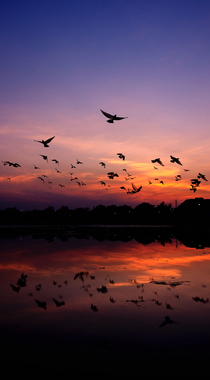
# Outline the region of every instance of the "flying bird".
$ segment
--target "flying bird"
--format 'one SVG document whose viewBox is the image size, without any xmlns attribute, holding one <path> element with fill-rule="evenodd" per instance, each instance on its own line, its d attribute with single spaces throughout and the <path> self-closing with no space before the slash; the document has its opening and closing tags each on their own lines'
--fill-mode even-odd
<svg viewBox="0 0 210 380">
<path fill-rule="evenodd" d="M 55 159 L 52 159 L 52 161 L 53 161 L 57 164 L 59 165 L 59 161 Z"/>
<path fill-rule="evenodd" d="M 104 162 L 99 162 L 99 164 L 105 168 L 106 166 Z"/>
<path fill-rule="evenodd" d="M 199 173 L 197 177 L 198 178 L 200 179 L 201 178 L 206 181 L 208 181 L 205 176 L 206 175 L 204 175 L 200 173 Z"/>
<path fill-rule="evenodd" d="M 22 167 L 17 163 L 13 163 L 9 161 L 2 161 L 4 166 L 7 165 L 15 167 Z"/>
<path fill-rule="evenodd" d="M 39 179 L 42 181 L 43 181 L 44 184 L 44 179 L 41 177 L 36 177 Z"/>
<path fill-rule="evenodd" d="M 48 162 L 48 157 L 44 155 L 40 155 L 42 158 Z"/>
<path fill-rule="evenodd" d="M 40 169 L 40 168 L 34 165 L 34 169 Z"/>
<path fill-rule="evenodd" d="M 173 163 L 175 162 L 180 165 L 182 165 L 182 164 L 179 159 L 180 158 L 173 157 L 171 154 L 170 156 L 171 160 L 169 161 Z"/>
<path fill-rule="evenodd" d="M 135 193 L 139 192 L 142 188 L 142 186 L 138 187 L 138 188 L 132 183 L 133 192 Z"/>
<path fill-rule="evenodd" d="M 102 110 L 101 111 L 104 115 L 104 116 L 108 118 L 107 122 L 109 123 L 113 123 L 115 119 L 116 120 L 121 120 L 126 118 L 128 117 L 117 117 L 116 113 L 115 115 L 112 115 Z"/>
<path fill-rule="evenodd" d="M 155 163 L 156 162 L 162 166 L 164 166 L 164 165 L 160 159 L 161 158 L 157 158 L 150 161 L 153 163 Z"/>
<path fill-rule="evenodd" d="M 192 184 L 190 190 L 196 192 L 197 188 L 196 186 Z"/>
<path fill-rule="evenodd" d="M 200 181 L 197 179 L 191 179 L 191 183 L 196 186 L 199 186 L 201 182 L 202 181 Z"/>
<path fill-rule="evenodd" d="M 113 179 L 114 177 L 118 177 L 120 176 L 116 173 L 112 172 L 108 172 L 107 174 L 109 179 Z"/>
<path fill-rule="evenodd" d="M 121 154 L 123 153 L 118 153 L 116 154 L 120 157 L 118 158 L 125 160 L 125 155 Z"/>
<path fill-rule="evenodd" d="M 38 140 L 33 140 L 36 142 L 42 143 L 44 146 L 45 147 L 49 147 L 49 145 L 48 145 L 52 140 L 52 138 L 53 140 L 55 136 L 52 137 L 46 140 L 40 140 L 42 141 Z"/>
<path fill-rule="evenodd" d="M 83 164 L 83 162 L 82 162 L 77 159 L 76 160 L 77 162 L 75 163 L 79 164 Z"/>
</svg>

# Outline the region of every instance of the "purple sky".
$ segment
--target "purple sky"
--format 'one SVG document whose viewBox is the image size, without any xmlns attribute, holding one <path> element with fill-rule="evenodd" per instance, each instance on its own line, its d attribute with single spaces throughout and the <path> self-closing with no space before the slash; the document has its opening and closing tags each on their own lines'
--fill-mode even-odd
<svg viewBox="0 0 210 380">
<path fill-rule="evenodd" d="M 126 204 L 135 206 L 144 201 L 157 204 L 163 201 L 180 203 L 187 198 L 201 197 L 209 198 L 210 182 L 202 180 L 196 192 L 190 191 L 192 178 L 196 178 L 199 172 L 210 178 L 209 157 L 210 135 L 209 129 L 210 111 L 210 87 L 209 60 L 210 54 L 210 4 L 205 0 L 197 1 L 140 1 L 108 1 L 55 1 L 1 1 L 0 44 L 1 51 L 0 72 L 1 85 L 0 96 L 0 125 L 1 161 L 17 162 L 22 166 L 17 168 L 1 164 L 0 169 L 0 208 L 13 207 L 24 209 L 67 206 L 71 208 L 90 207 L 100 204 Z M 128 118 L 108 124 L 99 109 Z M 33 140 L 47 139 L 55 136 L 48 149 Z M 135 194 L 127 194 L 127 190 L 132 188 L 132 182 L 137 187 L 142 186 L 141 191 Z M 165 167 L 157 164 L 158 170 L 154 169 L 151 160 L 160 157 Z M 182 166 L 170 162 L 170 155 L 181 158 Z M 109 171 L 117 172 L 119 176 L 111 180 L 106 176 Z M 80 187 L 76 180 L 69 181 L 74 177 L 86 184 Z M 120 151 L 125 155 L 125 162 L 117 156 Z M 48 163 L 39 155 L 48 155 Z M 181 181 L 175 181 L 175 175 L 181 175 Z M 105 169 L 99 164 L 100 160 L 106 163 Z M 81 165 L 76 165 L 76 159 L 83 161 Z M 45 175 L 44 182 L 36 177 Z M 59 165 L 55 164 L 51 159 L 58 159 Z M 106 186 L 100 184 L 101 179 L 106 182 Z M 34 165 L 41 167 L 35 171 Z M 127 181 L 127 173 L 132 174 Z M 71 169 L 72 163 L 77 169 Z"/>
</svg>

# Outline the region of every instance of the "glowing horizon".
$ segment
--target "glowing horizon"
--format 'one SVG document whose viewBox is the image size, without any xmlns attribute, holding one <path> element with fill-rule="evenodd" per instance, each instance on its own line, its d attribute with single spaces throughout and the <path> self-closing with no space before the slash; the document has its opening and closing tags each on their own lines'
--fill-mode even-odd
<svg viewBox="0 0 210 380">
<path fill-rule="evenodd" d="M 202 180 L 195 193 L 191 190 L 191 179 L 197 178 L 199 171 L 210 181 L 209 155 L 208 151 L 210 142 L 209 127 L 210 114 L 209 105 L 209 24 L 210 6 L 203 1 L 198 4 L 193 2 L 190 9 L 180 1 L 166 6 L 162 0 L 158 4 L 152 0 L 150 6 L 143 2 L 125 1 L 122 6 L 108 1 L 109 13 L 103 3 L 95 9 L 95 2 L 91 0 L 88 5 L 83 1 L 79 4 L 54 3 L 49 11 L 47 1 L 41 2 L 39 11 L 33 4 L 27 8 L 13 2 L 13 8 L 4 8 L 2 23 L 3 32 L 2 51 L 4 58 L 0 65 L 2 82 L 0 98 L 0 111 L 1 161 L 18 162 L 22 167 L 15 168 L 0 164 L 0 209 L 15 206 L 22 209 L 45 208 L 49 206 L 92 207 L 98 204 L 126 204 L 134 206 L 146 201 L 152 204 L 182 202 L 186 199 L 198 197 L 210 198 L 210 182 Z M 129 118 L 109 124 L 101 109 L 109 113 Z M 55 135 L 48 149 L 33 140 L 47 139 Z M 120 188 L 132 189 L 132 181 L 137 187 L 142 186 L 141 192 L 130 194 Z M 156 165 L 158 170 L 154 169 L 151 160 L 160 157 L 165 166 Z M 70 181 L 70 172 L 87 185 L 81 186 L 75 181 Z M 170 162 L 170 154 L 179 158 L 183 166 Z M 112 180 L 107 177 L 108 171 L 114 171 L 120 175 Z M 36 177 L 47 175 L 52 187 Z M 126 180 L 126 171 L 133 176 L 133 180 Z M 126 156 L 124 161 L 116 155 L 120 152 Z M 48 155 L 48 164 L 40 155 Z M 175 181 L 175 175 L 181 175 L 181 181 Z M 105 169 L 99 164 L 100 160 L 106 163 Z M 82 161 L 83 165 L 76 165 L 77 158 Z M 52 159 L 58 159 L 59 165 L 53 163 Z M 77 169 L 72 170 L 70 164 L 75 165 Z M 37 18 L 42 17 L 37 27 Z M 100 181 L 106 182 L 106 186 L 101 185 Z M 41 169 L 34 170 L 34 164 Z M 114 17 L 116 11 L 119 17 Z"/>
</svg>

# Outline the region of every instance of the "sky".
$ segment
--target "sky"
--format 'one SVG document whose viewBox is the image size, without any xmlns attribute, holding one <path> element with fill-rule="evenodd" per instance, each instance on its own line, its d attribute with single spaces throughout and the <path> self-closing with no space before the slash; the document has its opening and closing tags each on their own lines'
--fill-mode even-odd
<svg viewBox="0 0 210 380">
<path fill-rule="evenodd" d="M 135 207 L 141 202 L 181 204 L 185 199 L 197 197 L 210 198 L 210 176 L 209 157 L 210 135 L 209 127 L 210 121 L 210 74 L 209 70 L 210 52 L 210 3 L 206 1 L 184 0 L 108 0 L 70 1 L 60 0 L 12 1 L 1 1 L 0 24 L 0 48 L 1 52 L 0 69 L 0 209 L 15 207 L 24 210 L 67 206 L 72 209 L 79 207 L 93 207 L 99 205 L 128 205 Z M 202 180 L 195 192 L 191 190 L 191 179 L 197 178 L 198 173 L 205 174 L 207 181 Z M 100 110 L 125 118 L 111 124 Z M 55 136 L 47 148 L 35 140 L 46 140 Z M 170 162 L 170 155 L 180 158 L 182 165 Z M 106 174 L 111 171 L 119 175 L 110 180 Z M 140 192 L 132 193 L 132 183 L 138 188 L 142 186 Z M 150 161 L 159 157 L 165 166 Z M 20 167 L 9 166 L 5 161 L 18 163 Z M 125 157 L 125 161 L 116 154 L 121 152 Z M 174 180 L 177 175 L 181 175 L 181 181 Z M 41 155 L 47 155 L 48 161 L 44 160 Z M 104 162 L 106 167 L 101 166 L 100 162 Z M 83 163 L 77 165 L 77 159 Z M 57 165 L 53 159 L 59 160 Z"/>
</svg>

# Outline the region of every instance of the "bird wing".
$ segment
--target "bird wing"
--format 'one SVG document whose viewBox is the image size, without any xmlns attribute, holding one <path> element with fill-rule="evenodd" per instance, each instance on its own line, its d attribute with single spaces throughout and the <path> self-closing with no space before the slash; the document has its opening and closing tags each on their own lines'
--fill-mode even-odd
<svg viewBox="0 0 210 380">
<path fill-rule="evenodd" d="M 52 141 L 52 138 L 53 140 L 55 136 L 52 137 L 47 140 L 45 140 L 45 143 L 48 143 Z"/>
<path fill-rule="evenodd" d="M 135 191 L 137 191 L 138 190 L 136 186 L 132 183 L 132 186 Z"/>
<path fill-rule="evenodd" d="M 105 116 L 108 118 L 113 118 L 113 115 L 110 114 L 102 110 L 101 111 L 104 115 Z"/>
<path fill-rule="evenodd" d="M 118 117 L 116 115 L 114 119 L 117 120 L 121 120 L 129 117 Z"/>
</svg>

